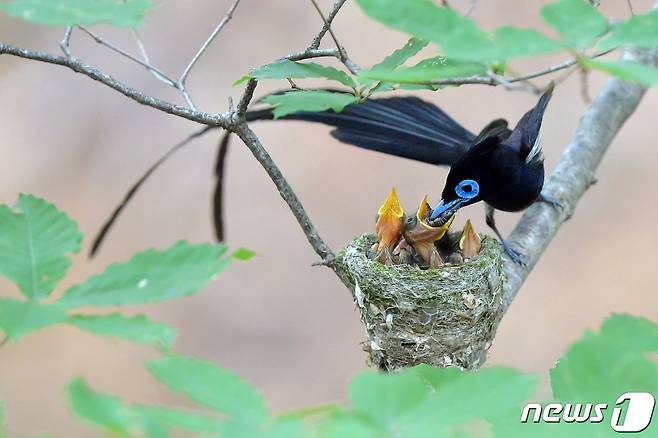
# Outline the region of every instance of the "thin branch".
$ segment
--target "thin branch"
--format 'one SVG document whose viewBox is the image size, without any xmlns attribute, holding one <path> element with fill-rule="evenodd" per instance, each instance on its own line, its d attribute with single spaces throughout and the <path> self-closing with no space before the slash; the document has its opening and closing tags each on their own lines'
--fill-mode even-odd
<svg viewBox="0 0 658 438">
<path fill-rule="evenodd" d="M 137 29 L 131 29 L 134 38 L 137 46 L 142 56 L 143 61 L 152 67 L 153 65 L 151 62 L 144 43 L 142 37 Z M 149 70 L 155 78 L 170 85 L 176 85 L 169 83 L 174 80 L 163 76 L 154 69 L 149 69 Z"/>
<path fill-rule="evenodd" d="M 212 32 L 197 52 L 184 70 L 180 77 L 178 82 L 184 87 L 185 84 L 190 72 L 195 65 L 210 45 L 225 26 L 232 18 L 234 12 L 241 0 L 235 0 L 233 4 L 232 4 L 224 17 Z"/>
<path fill-rule="evenodd" d="M 515 83 L 519 82 L 523 82 L 560 71 L 575 66 L 580 62 L 576 59 L 572 59 L 555 65 L 520 76 L 501 77 L 491 76 L 481 76 L 477 75 L 459 78 L 455 78 L 431 81 L 425 83 L 429 85 L 457 85 L 478 84 L 495 86 Z M 589 57 L 592 59 L 600 57 L 612 52 L 614 49 L 599 52 Z"/>
<path fill-rule="evenodd" d="M 339 55 L 339 59 L 348 69 L 352 74 L 356 74 L 359 68 L 351 61 L 347 55 L 345 50 L 340 43 L 332 29 L 331 24 L 325 16 L 315 0 L 310 0 L 319 15 L 322 19 L 324 23 L 323 30 L 325 26 L 332 37 Z"/>
<path fill-rule="evenodd" d="M 148 61 L 148 56 L 144 61 L 132 55 L 115 45 L 110 43 L 88 29 L 80 25 L 79 28 L 81 30 L 93 39 L 96 43 L 100 44 L 117 53 L 142 66 L 155 75 L 155 77 L 171 86 L 175 86 L 176 81 L 154 66 Z"/>
<path fill-rule="evenodd" d="M 642 85 L 626 82 L 617 78 L 610 78 L 581 120 L 580 124 L 544 186 L 544 190 L 563 204 L 564 209 L 557 209 L 544 203 L 537 203 L 527 210 L 511 234 L 509 240 L 514 247 L 521 249 L 527 262 L 525 267 L 506 260 L 504 267 L 507 278 L 503 299 L 506 307 L 510 304 L 528 275 L 563 223 L 573 215 L 576 204 L 595 179 L 595 172 L 609 146 L 617 133 L 639 104 L 646 89 Z M 627 52 L 622 58 L 654 66 L 658 64 L 658 52 Z"/>
<path fill-rule="evenodd" d="M 68 26 L 67 28 L 66 26 L 65 32 L 63 38 L 60 43 L 60 47 L 63 52 L 66 56 L 67 58 L 71 58 L 72 56 L 70 49 L 70 40 L 73 28 L 72 26 Z"/>
<path fill-rule="evenodd" d="M 82 74 L 111 88 L 129 98 L 139 103 L 179 117 L 187 119 L 204 125 L 221 127 L 227 129 L 231 126 L 231 117 L 230 113 L 218 114 L 212 114 L 200 111 L 195 111 L 145 94 L 115 79 L 109 75 L 75 58 L 67 58 L 63 56 L 57 56 L 41 52 L 17 48 L 0 42 L 0 56 L 4 54 L 66 67 L 77 73 Z"/>
<path fill-rule="evenodd" d="M 237 116 L 243 118 L 253 97 L 255 90 L 257 86 L 257 80 L 251 78 L 248 82 L 244 92 L 238 104 L 237 109 Z"/>
<path fill-rule="evenodd" d="M 307 59 L 323 57 L 334 57 L 340 60 L 340 54 L 336 48 L 324 49 L 308 49 L 303 51 L 288 55 L 281 59 L 287 59 L 293 61 L 297 61 Z"/>
<path fill-rule="evenodd" d="M 318 49 L 322 40 L 327 32 L 329 30 L 334 19 L 344 4 L 348 0 L 336 0 L 332 9 L 328 16 L 326 18 L 325 23 L 322 28 L 319 32 L 314 38 L 309 48 L 314 49 Z"/>
</svg>

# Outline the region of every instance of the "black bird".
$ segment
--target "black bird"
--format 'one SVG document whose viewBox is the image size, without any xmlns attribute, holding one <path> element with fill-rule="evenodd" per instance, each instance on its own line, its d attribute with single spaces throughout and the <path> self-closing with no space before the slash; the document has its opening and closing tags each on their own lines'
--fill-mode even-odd
<svg viewBox="0 0 658 438">
<path fill-rule="evenodd" d="M 349 105 L 341 112 L 300 112 L 287 115 L 281 119 L 312 121 L 336 127 L 330 134 L 343 143 L 432 164 L 451 166 L 440 202 L 429 217 L 433 225 L 443 225 L 462 207 L 481 201 L 486 203 L 486 221 L 499 238 L 506 252 L 515 262 L 523 263 L 522 256 L 504 240 L 495 223 L 494 210 L 515 212 L 523 210 L 537 200 L 560 206 L 557 200 L 541 194 L 544 180 L 543 156 L 539 142 L 539 133 L 544 113 L 553 91 L 552 83 L 535 106 L 522 117 L 513 130 L 509 129 L 507 121 L 499 118 L 488 124 L 476 137 L 437 107 L 416 97 L 373 98 L 362 103 Z M 272 110 L 249 111 L 246 116 L 248 121 L 273 119 Z"/>
</svg>

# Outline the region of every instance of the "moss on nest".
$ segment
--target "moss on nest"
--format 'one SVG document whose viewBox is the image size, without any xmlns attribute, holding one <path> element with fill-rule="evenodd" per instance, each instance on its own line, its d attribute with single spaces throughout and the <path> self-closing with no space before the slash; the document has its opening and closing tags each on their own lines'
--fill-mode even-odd
<svg viewBox="0 0 658 438">
<path fill-rule="evenodd" d="M 424 269 L 408 265 L 397 265 L 387 266 L 368 258 L 368 251 L 376 240 L 374 235 L 366 234 L 357 238 L 338 254 L 334 265 L 351 279 L 353 293 L 368 335 L 366 347 L 373 365 L 388 371 L 421 363 L 426 363 L 436 366 L 456 365 L 466 369 L 476 369 L 483 364 L 503 313 L 501 300 L 504 280 L 500 245 L 495 239 L 483 237 L 481 253 L 473 259 L 457 265 L 447 264 L 437 269 Z"/>
</svg>

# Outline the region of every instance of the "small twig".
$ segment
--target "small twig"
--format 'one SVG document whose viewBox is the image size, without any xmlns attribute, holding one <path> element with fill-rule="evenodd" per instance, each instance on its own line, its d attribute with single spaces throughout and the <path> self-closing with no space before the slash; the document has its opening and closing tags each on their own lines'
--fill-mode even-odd
<svg viewBox="0 0 658 438">
<path fill-rule="evenodd" d="M 115 79 L 109 75 L 75 58 L 68 58 L 64 56 L 56 56 L 51 54 L 18 48 L 0 42 L 0 55 L 4 54 L 66 67 L 77 73 L 82 74 L 111 88 L 129 98 L 143 105 L 151 107 L 167 113 L 193 121 L 204 125 L 221 127 L 227 129 L 231 126 L 231 113 L 219 114 L 212 114 L 200 111 L 195 111 L 146 94 L 131 87 Z"/>
<path fill-rule="evenodd" d="M 70 49 L 70 40 L 73 28 L 72 26 L 68 26 L 67 28 L 66 26 L 65 32 L 63 38 L 60 43 L 60 47 L 63 52 L 66 56 L 68 58 L 72 58 L 72 55 Z"/>
<path fill-rule="evenodd" d="M 129 59 L 130 60 L 141 65 L 154 74 L 160 80 L 171 86 L 175 86 L 175 81 L 160 70 L 148 62 L 148 58 L 144 61 L 132 55 L 115 45 L 110 43 L 83 26 L 79 26 L 80 31 L 81 30 L 89 36 L 97 43 L 104 46 L 118 54 Z"/>
<path fill-rule="evenodd" d="M 336 48 L 324 49 L 313 49 L 309 48 L 309 49 L 303 51 L 288 55 L 281 59 L 287 59 L 293 61 L 297 61 L 305 59 L 317 58 L 322 57 L 334 57 L 340 60 L 340 54 Z"/>
<path fill-rule="evenodd" d="M 352 74 L 356 74 L 359 68 L 351 61 L 347 55 L 345 50 L 340 43 L 337 38 L 331 26 L 331 22 L 325 17 L 316 1 L 317 0 L 310 0 L 319 15 L 322 19 L 324 23 L 323 30 L 325 25 L 332 38 L 334 42 L 339 55 L 339 59 L 348 69 Z"/>
<path fill-rule="evenodd" d="M 591 103 L 592 99 L 589 92 L 589 71 L 585 69 L 580 69 L 580 91 L 581 97 L 584 103 L 589 104 Z"/>
<path fill-rule="evenodd" d="M 469 17 L 474 11 L 477 5 L 477 0 L 469 0 L 469 4 L 468 7 L 464 13 L 464 16 Z"/>
<path fill-rule="evenodd" d="M 331 11 L 324 21 L 324 24 L 322 28 L 319 32 L 314 38 L 309 47 L 309 49 L 318 49 L 322 40 L 329 29 L 334 19 L 340 10 L 343 5 L 347 0 L 336 0 Z"/>
<path fill-rule="evenodd" d="M 186 81 L 191 71 L 210 45 L 221 31 L 232 18 L 233 14 L 240 2 L 240 0 L 235 0 L 228 10 L 226 14 L 220 22 L 214 29 L 188 64 L 184 70 L 176 84 L 177 88 L 180 90 L 191 109 L 196 109 L 186 89 Z"/>
<path fill-rule="evenodd" d="M 557 72 L 571 67 L 578 64 L 580 60 L 575 59 L 554 65 L 544 69 L 536 71 L 520 76 L 503 77 L 481 76 L 477 75 L 473 76 L 430 81 L 424 83 L 430 85 L 463 85 L 468 84 L 499 85 L 523 82 Z M 605 51 L 599 52 L 591 56 L 591 59 L 606 55 L 616 49 L 611 49 Z"/>
<path fill-rule="evenodd" d="M 633 16 L 635 15 L 632 3 L 632 0 L 626 0 L 631 16 Z"/>
<path fill-rule="evenodd" d="M 244 92 L 238 104 L 236 114 L 237 112 L 238 117 L 243 117 L 247 110 L 250 102 L 253 97 L 255 90 L 257 86 L 257 80 L 253 79 L 250 79 L 247 84 Z"/>
</svg>

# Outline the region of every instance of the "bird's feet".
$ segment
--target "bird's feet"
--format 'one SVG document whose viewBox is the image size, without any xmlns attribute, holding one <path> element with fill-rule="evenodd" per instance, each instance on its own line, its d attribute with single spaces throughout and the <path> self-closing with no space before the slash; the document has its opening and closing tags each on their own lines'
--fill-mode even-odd
<svg viewBox="0 0 658 438">
<path fill-rule="evenodd" d="M 524 255 L 511 247 L 511 245 L 505 240 L 501 240 L 501 244 L 503 247 L 504 251 L 509 257 L 513 262 L 521 266 L 526 266 L 526 263 L 524 259 Z"/>
<path fill-rule="evenodd" d="M 542 191 L 538 197 L 536 202 L 541 202 L 546 203 L 552 206 L 561 210 L 564 209 L 564 205 L 556 198 L 552 196 L 545 194 Z"/>
</svg>

